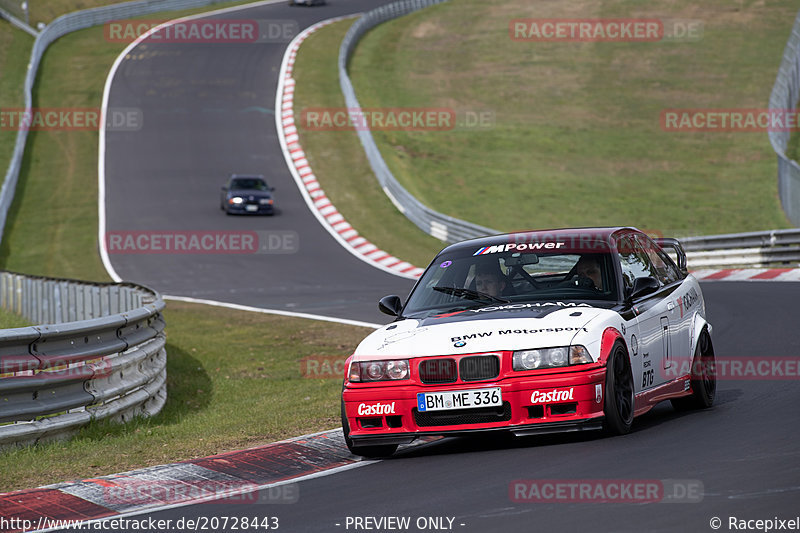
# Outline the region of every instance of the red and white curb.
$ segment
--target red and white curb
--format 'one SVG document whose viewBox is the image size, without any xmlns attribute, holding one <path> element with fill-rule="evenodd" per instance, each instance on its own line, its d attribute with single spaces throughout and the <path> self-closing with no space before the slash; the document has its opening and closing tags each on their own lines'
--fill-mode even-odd
<svg viewBox="0 0 800 533">
<path fill-rule="evenodd" d="M 358 258 L 384 271 L 407 278 L 417 279 L 425 270 L 398 258 L 379 248 L 360 235 L 345 219 L 326 195 L 313 172 L 299 141 L 294 114 L 294 94 L 297 81 L 291 76 L 299 47 L 308 36 L 319 29 L 330 24 L 350 17 L 337 17 L 320 22 L 301 32 L 289 45 L 282 61 L 276 98 L 276 123 L 279 139 L 286 162 L 308 207 L 320 222 L 339 243 Z"/>
<path fill-rule="evenodd" d="M 691 272 L 699 281 L 800 281 L 800 269 L 796 268 L 777 269 L 754 268 L 750 269 L 702 269 Z"/>
<path fill-rule="evenodd" d="M 15 492 L 0 494 L 0 517 L 6 518 L 6 527 L 0 528 L 2 532 L 38 531 L 68 528 L 67 521 L 92 521 L 134 515 L 210 501 L 235 504 L 252 503 L 290 504 L 298 502 L 299 488 L 288 484 L 374 463 L 351 455 L 345 445 L 341 429 L 337 429 L 283 441 L 252 449 L 232 452 L 185 462 L 151 467 L 139 470 Z"/>
</svg>

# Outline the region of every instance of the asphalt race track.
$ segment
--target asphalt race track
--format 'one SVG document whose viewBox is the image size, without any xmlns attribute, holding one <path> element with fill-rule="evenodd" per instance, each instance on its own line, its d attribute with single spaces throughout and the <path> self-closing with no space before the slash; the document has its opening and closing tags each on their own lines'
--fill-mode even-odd
<svg viewBox="0 0 800 533">
<path fill-rule="evenodd" d="M 560 435 L 512 440 L 494 437 L 479 440 L 451 439 L 423 446 L 375 464 L 299 483 L 299 499 L 295 504 L 270 505 L 205 504 L 153 513 L 151 517 L 176 519 L 206 516 L 273 516 L 279 518 L 280 530 L 293 533 L 355 531 L 352 523 L 346 530 L 347 517 L 412 517 L 410 531 L 422 531 L 414 523 L 421 517 L 451 517 L 454 531 L 485 532 L 593 531 L 608 532 L 709 532 L 712 517 L 721 518 L 726 532 L 730 515 L 746 520 L 776 518 L 791 519 L 800 514 L 800 390 L 797 380 L 730 380 L 718 382 L 717 400 L 711 410 L 676 413 L 667 401 L 636 421 L 632 434 L 608 439 L 597 435 Z M 800 354 L 800 340 L 796 334 L 797 313 L 792 311 L 800 286 L 793 283 L 720 282 L 703 284 L 717 357 L 745 356 L 786 357 Z M 515 480 L 598 480 L 687 480 L 686 486 L 702 486 L 701 501 L 694 503 L 517 503 L 509 498 L 509 485 Z"/>
<path fill-rule="evenodd" d="M 288 40 L 274 43 L 144 43 L 136 47 L 121 64 L 112 82 L 108 108 L 138 108 L 144 120 L 140 131 L 111 131 L 107 133 L 106 170 L 107 233 L 222 232 L 226 231 L 293 232 L 298 237 L 286 248 L 297 253 L 233 254 L 220 249 L 218 253 L 188 254 L 164 253 L 109 253 L 112 264 L 122 279 L 145 284 L 166 294 L 216 300 L 265 308 L 311 313 L 383 323 L 390 321 L 377 310 L 377 299 L 387 294 L 407 295 L 414 281 L 380 271 L 346 252 L 320 225 L 305 204 L 285 164 L 275 128 L 274 105 L 279 68 Z M 277 216 L 226 216 L 220 209 L 220 189 L 231 173 L 263 173 L 275 190 Z M 320 8 L 292 7 L 283 2 L 212 17 L 222 19 L 296 22 L 301 30 L 321 20 L 366 10 L 386 2 L 371 0 L 338 0 Z"/>
<path fill-rule="evenodd" d="M 478 532 L 507 531 L 709 532 L 712 517 L 722 519 L 721 531 L 727 531 L 730 515 L 742 519 L 793 519 L 800 514 L 800 392 L 797 380 L 720 380 L 714 408 L 679 414 L 666 402 L 636 421 L 632 434 L 609 439 L 593 434 L 521 438 L 448 439 L 399 453 L 392 459 L 299 483 L 299 502 L 282 505 L 201 504 L 151 513 L 152 518 L 239 517 L 278 517 L 281 532 L 366 531 L 347 524 L 348 517 L 410 517 L 409 529 L 373 528 L 378 531 L 420 531 L 449 530 Z M 277 72 L 285 44 L 252 45 L 146 44 L 121 65 L 113 84 L 110 106 L 142 108 L 146 123 L 142 132 L 109 134 L 107 157 L 108 231 L 291 230 L 299 234 L 299 253 L 283 255 L 179 254 L 112 254 L 114 268 L 123 278 L 147 284 L 165 293 L 374 321 L 382 321 L 374 302 L 385 293 L 407 294 L 412 282 L 371 268 L 342 249 L 309 213 L 284 164 L 274 129 L 273 106 Z M 800 352 L 797 305 L 800 283 L 715 282 L 703 284 L 717 357 L 797 357 Z M 534 503 L 513 501 L 508 491 L 514 480 L 682 480 L 686 486 L 702 486 L 699 503 Z M 219 186 L 231 172 L 262 172 L 275 187 L 280 214 L 271 218 L 227 217 L 219 211 Z M 296 19 L 302 28 L 320 20 L 374 6 L 380 2 L 336 0 L 332 5 L 315 9 L 290 8 L 283 3 L 233 13 L 227 18 Z M 417 519 L 441 518 L 440 528 L 418 526 Z"/>
</svg>

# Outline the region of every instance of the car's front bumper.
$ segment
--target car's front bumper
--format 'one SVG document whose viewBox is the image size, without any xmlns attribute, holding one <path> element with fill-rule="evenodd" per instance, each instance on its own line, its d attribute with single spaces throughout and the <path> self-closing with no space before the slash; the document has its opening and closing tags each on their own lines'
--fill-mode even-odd
<svg viewBox="0 0 800 533">
<path fill-rule="evenodd" d="M 252 214 L 256 215 L 261 214 L 265 214 L 269 215 L 274 213 L 274 206 L 270 204 L 228 204 L 227 208 L 227 212 L 233 214 Z"/>
<path fill-rule="evenodd" d="M 579 372 L 508 378 L 498 381 L 463 383 L 444 385 L 423 385 L 419 384 L 359 387 L 346 387 L 343 392 L 344 407 L 350 429 L 350 437 L 356 445 L 399 444 L 411 442 L 418 437 L 432 435 L 453 435 L 503 430 L 520 436 L 524 435 L 601 429 L 605 391 L 605 367 L 596 367 L 590 370 Z M 500 387 L 503 407 L 420 413 L 417 408 L 417 393 L 478 389 Z M 556 401 L 532 401 L 533 393 L 538 391 L 538 398 L 554 390 L 571 392 L 569 399 Z M 359 415 L 359 406 L 371 406 L 377 404 L 391 404 L 391 412 L 379 415 Z"/>
</svg>

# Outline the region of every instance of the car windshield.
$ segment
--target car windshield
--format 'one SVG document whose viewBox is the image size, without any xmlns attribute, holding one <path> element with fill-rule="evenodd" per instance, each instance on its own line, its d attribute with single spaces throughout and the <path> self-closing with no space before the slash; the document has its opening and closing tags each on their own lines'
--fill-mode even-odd
<svg viewBox="0 0 800 533">
<path fill-rule="evenodd" d="M 250 190 L 267 191 L 269 190 L 266 182 L 260 178 L 235 178 L 231 180 L 230 190 Z"/>
<path fill-rule="evenodd" d="M 589 301 L 594 300 L 613 301 L 617 300 L 617 286 L 612 254 L 602 242 L 597 248 L 583 246 L 580 250 L 533 252 L 508 250 L 503 245 L 462 249 L 438 255 L 410 296 L 403 313 L 405 316 L 433 314 L 496 304 L 535 301 Z"/>
</svg>

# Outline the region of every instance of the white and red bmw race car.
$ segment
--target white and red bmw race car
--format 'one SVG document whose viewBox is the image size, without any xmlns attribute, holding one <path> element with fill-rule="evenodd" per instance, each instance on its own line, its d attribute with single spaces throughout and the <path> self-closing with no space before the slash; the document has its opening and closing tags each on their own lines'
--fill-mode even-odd
<svg viewBox="0 0 800 533">
<path fill-rule="evenodd" d="M 342 400 L 342 421 L 346 442 L 353 453 L 369 457 L 392 455 L 398 446 L 425 435 L 450 435 L 502 430 L 518 436 L 554 432 L 604 429 L 613 434 L 629 433 L 634 418 L 668 398 L 676 408 L 710 407 L 717 387 L 713 370 L 714 354 L 700 285 L 687 271 L 684 251 L 676 239 L 653 240 L 634 228 L 583 228 L 516 233 L 469 240 L 446 247 L 431 263 L 412 291 L 404 306 L 398 296 L 387 296 L 380 301 L 379 308 L 397 319 L 367 336 L 347 361 Z"/>
</svg>

